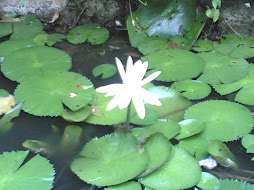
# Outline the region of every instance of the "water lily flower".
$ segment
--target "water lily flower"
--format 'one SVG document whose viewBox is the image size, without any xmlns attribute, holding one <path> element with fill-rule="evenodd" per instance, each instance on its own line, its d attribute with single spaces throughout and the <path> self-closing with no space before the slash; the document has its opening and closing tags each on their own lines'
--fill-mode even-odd
<svg viewBox="0 0 254 190">
<path fill-rule="evenodd" d="M 160 75 L 161 71 L 157 71 L 153 73 L 144 79 L 143 79 L 147 70 L 148 66 L 148 62 L 143 63 L 139 59 L 134 65 L 132 58 L 129 56 L 127 61 L 126 72 L 125 71 L 122 62 L 116 57 L 116 63 L 120 76 L 122 80 L 122 83 L 118 83 L 100 87 L 96 89 L 97 92 L 102 93 L 107 93 L 106 96 L 114 96 L 114 97 L 107 106 L 106 110 L 110 110 L 114 109 L 118 104 L 121 111 L 124 108 L 128 107 L 132 100 L 138 116 L 143 120 L 145 116 L 145 109 L 144 102 L 153 105 L 160 106 L 162 105 L 157 96 L 142 87 L 146 84 L 150 82 Z"/>
</svg>

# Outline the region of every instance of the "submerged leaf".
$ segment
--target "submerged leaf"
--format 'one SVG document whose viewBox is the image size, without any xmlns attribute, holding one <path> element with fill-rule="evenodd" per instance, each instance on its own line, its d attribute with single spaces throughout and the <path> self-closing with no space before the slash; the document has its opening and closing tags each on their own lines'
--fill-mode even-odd
<svg viewBox="0 0 254 190">
<path fill-rule="evenodd" d="M 122 183 L 127 181 L 135 177 L 143 171 L 147 166 L 149 158 L 147 151 L 142 147 L 139 144 L 137 140 L 133 135 L 129 134 L 114 133 L 100 138 L 95 138 L 86 144 L 81 152 L 80 151 L 79 157 L 74 160 L 71 165 L 71 168 L 74 173 L 79 176 L 80 179 L 88 183 L 94 184 L 98 186 L 103 186 L 114 185 Z"/>
</svg>

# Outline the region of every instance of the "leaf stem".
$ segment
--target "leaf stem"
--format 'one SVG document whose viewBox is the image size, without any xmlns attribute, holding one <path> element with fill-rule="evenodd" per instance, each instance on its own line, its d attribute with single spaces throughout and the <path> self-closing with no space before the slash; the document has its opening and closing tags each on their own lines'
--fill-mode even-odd
<svg viewBox="0 0 254 190">
<path fill-rule="evenodd" d="M 126 129 L 126 133 L 129 133 L 130 131 L 130 117 L 131 113 L 130 115 L 131 111 L 131 102 L 128 106 L 127 117 L 125 128 Z"/>
</svg>

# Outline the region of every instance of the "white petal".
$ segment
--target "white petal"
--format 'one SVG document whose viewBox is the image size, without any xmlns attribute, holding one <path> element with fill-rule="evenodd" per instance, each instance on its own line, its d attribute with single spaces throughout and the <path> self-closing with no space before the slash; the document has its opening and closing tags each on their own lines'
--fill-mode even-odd
<svg viewBox="0 0 254 190">
<path fill-rule="evenodd" d="M 115 60 L 116 58 L 116 63 L 118 70 L 119 73 L 122 80 L 123 82 L 125 80 L 126 76 L 126 74 L 122 63 L 119 59 L 119 58 L 116 57 Z"/>
<path fill-rule="evenodd" d="M 145 108 L 142 98 L 141 98 L 137 96 L 132 98 L 133 102 L 133 103 L 136 111 L 138 115 L 141 119 L 144 119 L 145 115 Z"/>
<path fill-rule="evenodd" d="M 118 99 L 116 98 L 118 97 L 114 97 L 109 103 L 106 108 L 107 111 L 109 111 L 115 108 L 119 103 Z"/>
<path fill-rule="evenodd" d="M 118 84 L 112 84 L 100 87 L 95 90 L 100 93 L 104 93 L 113 92 L 119 89 L 120 87 L 121 89 L 122 84 L 118 83 L 120 84 L 116 83 Z"/>
<path fill-rule="evenodd" d="M 128 96 L 124 95 L 126 96 L 121 96 L 121 99 L 119 99 L 119 106 L 120 110 L 121 110 L 128 107 L 131 101 L 131 96 L 127 95 Z"/>
<path fill-rule="evenodd" d="M 131 75 L 132 73 L 133 75 L 133 61 L 131 56 L 129 56 L 127 60 L 126 71 L 126 79 L 125 77 L 126 80 L 130 79 Z"/>
<path fill-rule="evenodd" d="M 144 62 L 142 65 L 142 62 L 140 61 L 141 64 L 136 65 L 138 66 L 135 65 L 139 62 L 137 62 L 134 66 L 136 66 L 135 68 L 135 70 L 137 75 L 136 79 L 137 77 L 137 81 L 142 81 L 142 80 L 144 77 L 148 67 L 148 62 Z"/>
<path fill-rule="evenodd" d="M 157 71 L 153 73 L 147 77 L 143 80 L 141 82 L 141 86 L 142 86 L 150 82 L 160 75 L 161 73 L 161 71 Z"/>
</svg>

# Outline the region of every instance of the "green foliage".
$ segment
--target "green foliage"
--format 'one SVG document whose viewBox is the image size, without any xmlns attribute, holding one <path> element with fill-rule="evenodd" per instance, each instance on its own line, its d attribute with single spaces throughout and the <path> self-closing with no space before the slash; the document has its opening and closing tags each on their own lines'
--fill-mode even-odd
<svg viewBox="0 0 254 190">
<path fill-rule="evenodd" d="M 242 139 L 242 141 L 241 141 L 243 146 L 247 149 L 247 153 L 254 153 L 254 135 L 250 134 L 245 135 Z"/>
<path fill-rule="evenodd" d="M 142 190 L 141 184 L 139 182 L 129 181 L 130 182 L 126 182 L 122 184 L 118 185 L 112 186 L 105 188 L 105 190 Z"/>
<path fill-rule="evenodd" d="M 220 182 L 218 178 L 211 174 L 206 172 L 202 172 L 202 176 L 200 181 L 197 185 L 197 187 L 204 189 L 211 189 L 216 190 L 220 188 Z"/>
<path fill-rule="evenodd" d="M 192 47 L 193 50 L 199 52 L 208 52 L 214 50 L 213 44 L 214 42 L 210 40 L 197 40 Z"/>
<path fill-rule="evenodd" d="M 115 75 L 117 72 L 117 67 L 116 69 L 115 65 L 111 64 L 103 64 L 96 66 L 93 70 L 92 72 L 94 77 L 99 77 L 97 76 L 102 75 L 102 79 L 108 78 Z"/>
<path fill-rule="evenodd" d="M 20 151 L 14 152 L 5 152 L 0 155 L 0 179 L 1 183 L 0 190 L 11 190 L 18 189 L 35 190 L 33 189 L 44 190 L 50 189 L 52 188 L 55 172 L 53 166 L 49 163 L 47 159 L 44 158 L 39 155 L 34 156 L 34 157 L 24 164 L 23 163 L 26 158 L 28 154 L 28 151 Z M 37 171 L 39 167 L 39 172 Z"/>
<path fill-rule="evenodd" d="M 212 4 L 213 8 L 209 9 L 206 10 L 206 13 L 207 17 L 212 18 L 213 18 L 213 22 L 215 22 L 219 19 L 220 13 L 218 8 L 222 7 L 221 6 L 221 0 L 212 0 Z"/>
<path fill-rule="evenodd" d="M 0 23 L 0 38 L 8 35 L 12 33 L 12 23 Z"/>
<path fill-rule="evenodd" d="M 225 180 L 220 179 L 220 188 L 217 190 L 230 190 L 228 189 L 235 190 L 252 190 L 254 189 L 254 185 L 251 184 L 246 182 L 247 181 L 239 181 L 232 179 L 223 179 Z"/>
<path fill-rule="evenodd" d="M 66 109 L 64 109 L 61 115 L 65 120 L 72 122 L 80 122 L 86 120 L 92 113 L 92 107 L 90 106 L 85 106 L 85 107 L 79 110 L 74 112 Z"/>
</svg>

